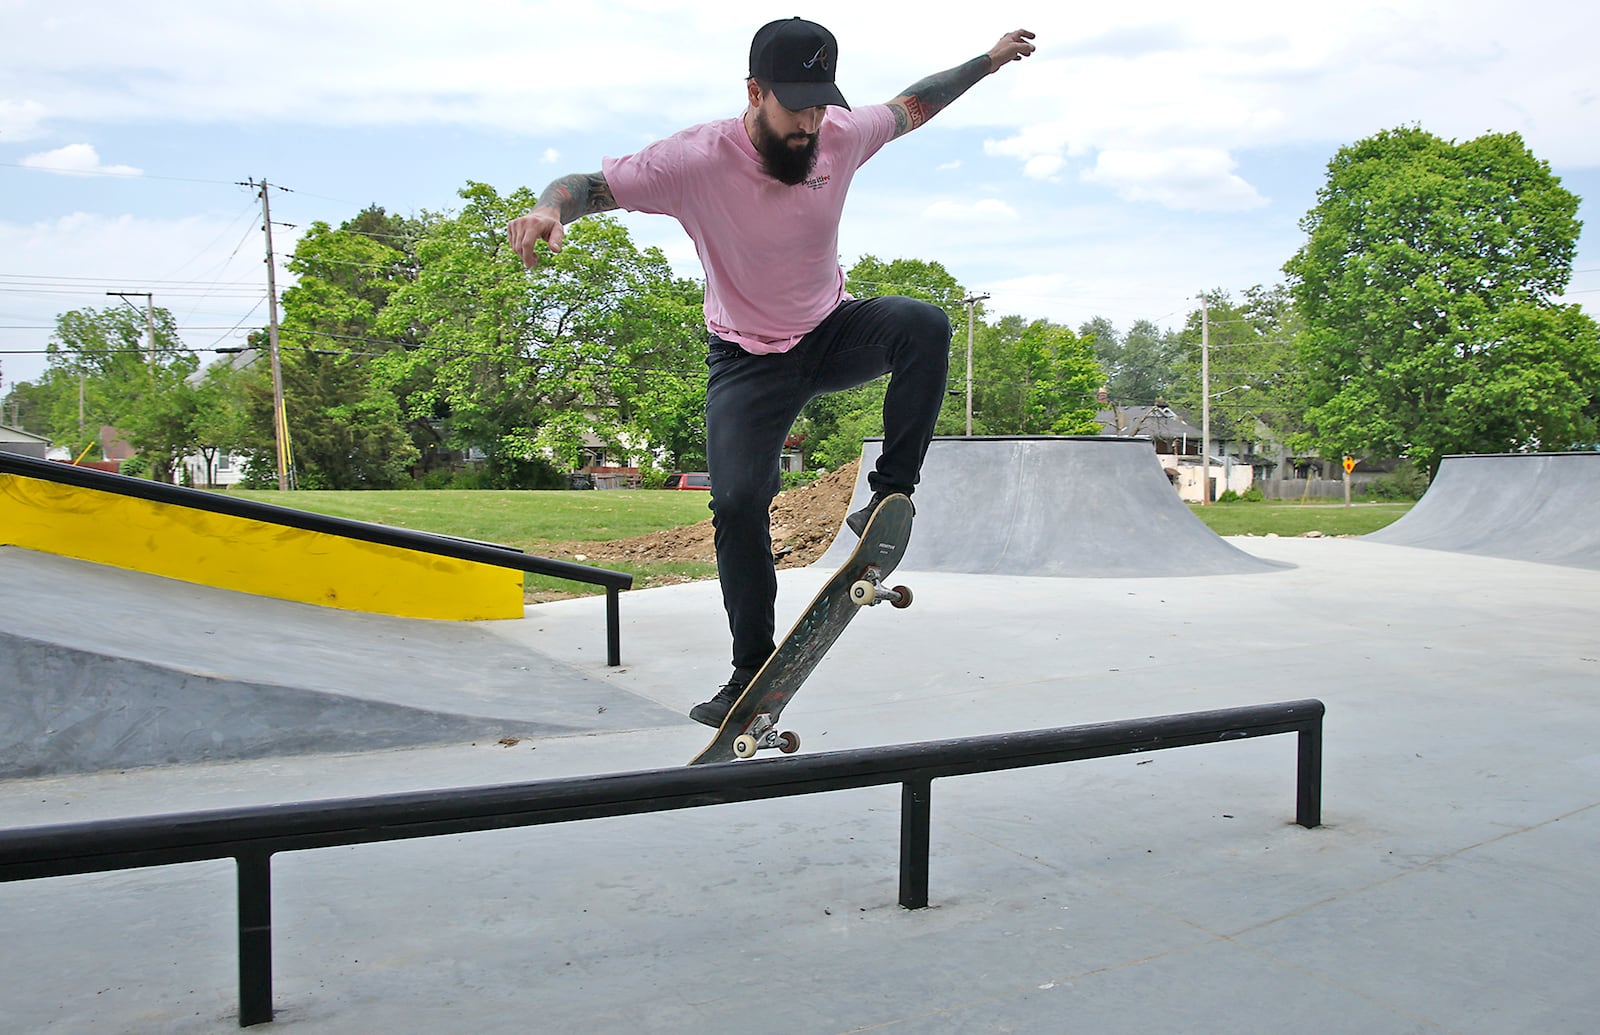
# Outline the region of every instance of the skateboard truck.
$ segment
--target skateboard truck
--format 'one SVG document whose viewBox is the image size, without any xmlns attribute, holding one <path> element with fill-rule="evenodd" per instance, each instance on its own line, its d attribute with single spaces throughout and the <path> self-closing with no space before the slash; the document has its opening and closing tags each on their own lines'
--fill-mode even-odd
<svg viewBox="0 0 1600 1035">
<path fill-rule="evenodd" d="M 888 602 L 894 607 L 903 609 L 910 606 L 913 598 L 911 590 L 907 586 L 885 587 L 880 583 L 883 576 L 880 568 L 871 565 L 864 573 L 864 577 L 851 585 L 849 595 L 852 602 L 859 606 L 874 606 L 883 602 Z"/>
<path fill-rule="evenodd" d="M 777 732 L 770 713 L 759 713 L 745 732 L 734 740 L 733 749 L 736 757 L 742 759 L 753 757 L 759 750 L 776 748 L 786 755 L 798 751 L 800 745 L 799 736 L 789 731 Z"/>
</svg>

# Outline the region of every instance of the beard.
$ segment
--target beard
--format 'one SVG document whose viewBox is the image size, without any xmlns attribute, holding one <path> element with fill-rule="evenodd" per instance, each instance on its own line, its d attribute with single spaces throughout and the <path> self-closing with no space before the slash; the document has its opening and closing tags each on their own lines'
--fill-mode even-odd
<svg viewBox="0 0 1600 1035">
<path fill-rule="evenodd" d="M 754 119 L 758 132 L 757 150 L 762 159 L 764 170 L 772 177 L 787 185 L 799 185 L 809 178 L 817 159 L 818 136 L 814 134 L 797 133 L 784 137 L 774 133 L 763 112 L 758 110 Z"/>
</svg>

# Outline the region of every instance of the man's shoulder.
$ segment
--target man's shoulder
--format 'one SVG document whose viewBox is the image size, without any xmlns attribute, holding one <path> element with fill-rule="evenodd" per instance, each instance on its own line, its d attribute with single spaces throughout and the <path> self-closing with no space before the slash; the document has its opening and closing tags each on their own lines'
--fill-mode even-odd
<svg viewBox="0 0 1600 1035">
<path fill-rule="evenodd" d="M 892 109 L 886 104 L 859 105 L 851 110 L 829 108 L 824 125 L 825 129 L 831 122 L 835 134 L 841 131 L 860 141 L 870 150 L 874 150 L 893 137 L 895 126 L 895 119 Z"/>
<path fill-rule="evenodd" d="M 700 188 L 708 170 L 721 170 L 736 166 L 730 159 L 736 156 L 739 146 L 737 134 L 744 134 L 742 119 L 735 117 L 693 125 L 652 142 L 632 154 L 603 160 L 602 169 L 620 206 L 629 210 L 666 213 L 675 212 Z"/>
<path fill-rule="evenodd" d="M 686 155 L 710 155 L 726 147 L 731 142 L 736 142 L 735 133 L 744 133 L 742 120 L 738 116 L 705 122 L 684 128 L 664 138 L 659 139 L 646 146 L 645 150 L 680 152 Z"/>
</svg>

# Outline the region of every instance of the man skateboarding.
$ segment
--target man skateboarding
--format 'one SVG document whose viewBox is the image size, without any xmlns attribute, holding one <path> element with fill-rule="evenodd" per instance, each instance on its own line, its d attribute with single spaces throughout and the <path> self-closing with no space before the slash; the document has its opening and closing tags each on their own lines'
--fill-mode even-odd
<svg viewBox="0 0 1600 1035">
<path fill-rule="evenodd" d="M 564 176 L 547 186 L 534 209 L 508 224 L 509 243 L 529 268 L 537 263 L 539 241 L 559 252 L 566 224 L 586 214 L 622 209 L 676 217 L 694 242 L 706 275 L 705 314 L 708 329 L 707 452 L 719 577 L 733 642 L 733 675 L 711 700 L 695 706 L 690 716 L 716 727 L 774 650 L 776 574 L 771 545 L 769 508 L 780 486 L 779 463 L 784 439 L 807 401 L 891 373 L 883 408 L 884 451 L 868 477 L 873 499 L 846 520 L 858 536 L 883 498 L 914 491 L 945 392 L 951 326 L 942 308 L 900 296 L 856 300 L 847 294 L 838 260 L 838 226 L 852 175 L 886 143 L 918 128 L 981 79 L 1035 51 L 1029 30 L 1010 31 L 983 55 L 919 81 L 885 104 L 851 110 L 835 83 L 839 49 L 831 32 L 815 23 L 792 17 L 758 29 L 751 46 L 744 114 L 686 129 L 626 157 L 603 160 L 601 172 Z"/>
</svg>

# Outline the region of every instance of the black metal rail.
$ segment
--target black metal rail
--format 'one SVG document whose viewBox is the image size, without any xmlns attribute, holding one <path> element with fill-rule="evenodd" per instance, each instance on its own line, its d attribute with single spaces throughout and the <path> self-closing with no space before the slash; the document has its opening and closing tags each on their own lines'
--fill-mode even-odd
<svg viewBox="0 0 1600 1035">
<path fill-rule="evenodd" d="M 0 451 L 0 473 L 32 478 L 337 536 L 351 539 L 518 570 L 606 588 L 607 652 L 609 666 L 620 666 L 620 592 L 632 587 L 633 577 L 626 573 L 532 555 L 513 547 L 325 515 L 205 491 L 139 479 L 58 462 L 45 461 Z"/>
<path fill-rule="evenodd" d="M 1296 822 L 1307 828 L 1320 826 L 1323 704 L 1315 699 L 1027 732 L 771 759 L 503 785 L 109 820 L 0 831 L 0 882 L 232 858 L 237 862 L 240 1008 L 241 1027 L 271 1021 L 271 855 L 284 852 L 680 809 L 902 783 L 900 905 L 913 909 L 928 905 L 932 781 L 941 778 L 1288 733 L 1298 734 Z"/>
</svg>

